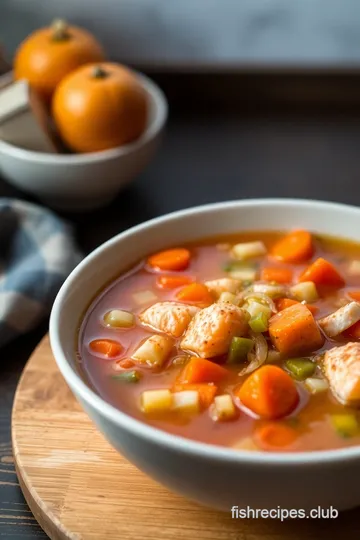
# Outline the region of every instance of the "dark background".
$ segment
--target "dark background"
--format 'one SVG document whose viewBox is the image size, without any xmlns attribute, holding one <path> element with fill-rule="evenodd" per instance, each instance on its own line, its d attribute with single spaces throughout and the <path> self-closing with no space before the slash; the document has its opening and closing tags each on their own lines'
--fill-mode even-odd
<svg viewBox="0 0 360 540">
<path fill-rule="evenodd" d="M 164 213 L 204 203 L 254 197 L 297 197 L 330 200 L 360 205 L 360 77 L 356 75 L 268 74 L 264 75 L 177 75 L 169 74 L 151 74 L 164 89 L 169 99 L 170 115 L 167 131 L 162 148 L 151 166 L 107 208 L 88 214 L 62 215 L 72 224 L 80 247 L 85 254 L 110 237 L 133 225 Z M 47 320 L 42 327 L 0 350 L 0 537 L 11 540 L 48 538 L 40 529 L 23 499 L 14 470 L 11 445 L 10 420 L 13 397 L 21 371 L 32 350 L 47 330 Z M 23 193 L 18 192 L 0 180 L 0 195 L 32 200 Z"/>
</svg>

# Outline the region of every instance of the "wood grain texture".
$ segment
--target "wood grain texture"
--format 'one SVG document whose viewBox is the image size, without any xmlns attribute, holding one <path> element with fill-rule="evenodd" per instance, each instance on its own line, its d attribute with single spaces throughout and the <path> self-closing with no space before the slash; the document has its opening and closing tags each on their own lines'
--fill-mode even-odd
<svg viewBox="0 0 360 540">
<path fill-rule="evenodd" d="M 6 540 L 44 540 L 48 537 L 40 528 L 36 520 L 25 501 L 19 486 L 12 454 L 11 435 L 11 425 L 10 421 L 13 399 L 19 377 L 29 355 L 46 331 L 47 321 L 35 331 L 30 333 L 19 340 L 2 348 L 0 358 L 1 365 L 0 380 L 0 538 Z"/>
<path fill-rule="evenodd" d="M 15 396 L 12 421 L 13 450 L 18 477 L 26 499 L 36 518 L 52 540 L 144 540 L 166 540 L 179 537 L 190 540 L 262 540 L 335 538 L 340 534 L 347 538 L 359 538 L 360 533 L 359 514 L 357 510 L 345 513 L 336 520 L 308 520 L 283 522 L 272 520 L 234 520 L 228 515 L 203 508 L 167 491 L 140 472 L 114 451 L 97 431 L 75 400 L 62 378 L 51 355 L 47 336 L 38 347 L 25 368 Z"/>
</svg>

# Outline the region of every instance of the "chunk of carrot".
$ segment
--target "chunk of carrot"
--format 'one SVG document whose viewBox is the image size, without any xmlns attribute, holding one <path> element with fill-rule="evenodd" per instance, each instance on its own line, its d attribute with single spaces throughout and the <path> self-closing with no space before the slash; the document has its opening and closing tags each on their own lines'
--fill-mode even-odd
<svg viewBox="0 0 360 540">
<path fill-rule="evenodd" d="M 293 380 L 284 370 L 277 366 L 268 364 L 259 368 L 248 377 L 239 389 L 235 389 L 235 395 L 239 398 L 243 405 L 261 417 L 269 419 L 275 419 L 283 417 L 292 412 L 296 407 L 299 401 L 299 397 L 296 386 Z"/>
<path fill-rule="evenodd" d="M 274 301 L 275 303 L 275 305 L 278 311 L 281 311 L 293 305 L 295 305 L 299 303 L 297 300 L 295 300 L 288 298 L 279 298 Z"/>
<path fill-rule="evenodd" d="M 218 389 L 216 385 L 203 383 L 198 384 L 180 383 L 176 382 L 172 389 L 173 392 L 186 391 L 197 391 L 199 394 L 200 404 L 203 409 L 207 409 L 212 403 L 216 394 Z"/>
<path fill-rule="evenodd" d="M 190 303 L 213 304 L 214 300 L 213 296 L 205 285 L 200 283 L 193 283 L 186 286 L 179 291 L 176 295 L 177 299 L 183 302 Z"/>
<path fill-rule="evenodd" d="M 113 358 L 117 357 L 121 353 L 123 348 L 119 342 L 113 340 L 107 339 L 98 339 L 92 341 L 89 346 L 91 350 L 95 353 L 100 354 L 108 358 Z"/>
<path fill-rule="evenodd" d="M 307 268 L 303 271 L 299 278 L 299 282 L 310 281 L 315 283 L 316 285 L 321 286 L 341 287 L 345 285 L 345 282 L 343 278 L 334 266 L 330 262 L 325 259 L 320 257 L 315 261 Z"/>
<path fill-rule="evenodd" d="M 275 300 L 275 305 L 278 311 L 281 311 L 293 305 L 299 304 L 300 302 L 299 301 L 288 298 L 280 298 Z M 303 304 L 308 308 L 313 315 L 317 313 L 318 309 L 319 308 L 314 305 L 310 304 Z"/>
<path fill-rule="evenodd" d="M 222 380 L 228 376 L 228 370 L 225 368 L 209 360 L 197 357 L 192 357 L 180 374 L 178 382 L 194 384 L 203 383 L 215 383 Z"/>
<path fill-rule="evenodd" d="M 186 269 L 188 266 L 190 261 L 191 255 L 189 250 L 184 248 L 176 248 L 174 249 L 166 250 L 155 254 L 149 257 L 147 263 L 152 267 L 158 270 L 171 271 L 178 271 Z"/>
<path fill-rule="evenodd" d="M 116 364 L 120 367 L 124 369 L 129 369 L 135 366 L 135 361 L 134 363 L 131 359 L 125 358 L 127 359 L 123 359 L 116 362 Z"/>
<path fill-rule="evenodd" d="M 266 451 L 273 451 L 279 449 L 284 449 L 294 443 L 298 436 L 298 432 L 293 428 L 282 423 L 274 422 L 269 422 L 255 430 L 254 437 L 254 443 L 262 449 Z"/>
<path fill-rule="evenodd" d="M 354 300 L 360 302 L 360 291 L 350 291 L 352 292 L 348 292 L 349 297 L 350 297 Z"/>
<path fill-rule="evenodd" d="M 272 343 L 279 352 L 290 355 L 308 352 L 319 348 L 324 344 L 324 339 L 312 314 L 305 305 L 298 303 L 284 309 L 270 319 L 269 324 L 269 333 Z"/>
<path fill-rule="evenodd" d="M 343 335 L 351 339 L 360 339 L 360 321 L 359 321 L 353 325 L 343 332 Z"/>
<path fill-rule="evenodd" d="M 291 283 L 293 278 L 293 273 L 290 269 L 275 267 L 264 267 L 261 271 L 261 279 L 268 282 L 284 283 Z"/>
<path fill-rule="evenodd" d="M 172 275 L 168 276 L 159 276 L 156 281 L 156 285 L 160 288 L 165 289 L 174 289 L 179 288 L 192 283 L 193 279 L 189 276 L 177 276 Z"/>
<path fill-rule="evenodd" d="M 313 253 L 313 247 L 311 234 L 305 230 L 296 230 L 288 234 L 276 243 L 273 247 L 271 251 L 272 256 L 279 260 L 290 263 L 301 263 L 310 259 Z"/>
</svg>

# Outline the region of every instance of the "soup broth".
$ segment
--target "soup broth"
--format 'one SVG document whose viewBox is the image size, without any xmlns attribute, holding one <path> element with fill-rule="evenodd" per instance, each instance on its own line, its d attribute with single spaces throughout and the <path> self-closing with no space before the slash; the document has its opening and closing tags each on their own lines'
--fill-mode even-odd
<svg viewBox="0 0 360 540">
<path fill-rule="evenodd" d="M 104 399 L 125 413 L 148 424 L 177 435 L 202 442 L 242 449 L 269 451 L 310 451 L 337 448 L 360 444 L 357 408 L 360 395 L 360 356 L 356 347 L 360 340 L 360 313 L 360 245 L 304 232 L 274 233 L 258 232 L 206 239 L 149 257 L 122 275 L 98 295 L 87 311 L 81 324 L 78 341 L 78 354 L 82 373 Z M 348 351 L 341 348 L 350 343 L 355 344 Z M 143 351 L 138 350 L 154 335 Z M 212 282 L 226 279 L 219 286 Z M 335 358 L 325 354 L 330 349 Z"/>
</svg>

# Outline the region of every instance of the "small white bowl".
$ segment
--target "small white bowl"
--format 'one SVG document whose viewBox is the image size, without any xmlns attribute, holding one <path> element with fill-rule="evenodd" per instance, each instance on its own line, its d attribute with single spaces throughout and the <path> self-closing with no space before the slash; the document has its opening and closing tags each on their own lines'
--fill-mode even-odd
<svg viewBox="0 0 360 540">
<path fill-rule="evenodd" d="M 304 509 L 333 507 L 342 510 L 360 505 L 360 446 L 326 451 L 287 453 L 272 453 L 238 450 L 197 442 L 162 431 L 137 420 L 118 410 L 97 395 L 79 374 L 75 350 L 76 336 L 79 322 L 95 293 L 118 274 L 152 251 L 207 237 L 249 230 L 286 230 L 294 228 L 306 228 L 316 232 L 359 241 L 360 219 L 360 208 L 331 203 L 303 200 L 279 199 L 267 199 L 223 203 L 204 206 L 178 212 L 147 222 L 122 233 L 105 243 L 84 259 L 66 280 L 55 301 L 50 320 L 50 337 L 52 350 L 60 370 L 75 395 L 99 429 L 116 449 L 140 469 L 173 491 L 211 507 L 229 512 L 233 505 L 243 509 L 248 505 L 254 509 L 276 509 L 278 505 L 284 509 Z"/>
<path fill-rule="evenodd" d="M 22 149 L 0 140 L 0 175 L 10 183 L 20 189 L 33 195 L 54 208 L 66 210 L 89 210 L 103 206 L 109 202 L 147 166 L 158 148 L 167 118 L 168 108 L 166 99 L 162 91 L 154 82 L 144 75 L 136 73 L 148 95 L 149 103 L 149 116 L 147 128 L 140 138 L 130 144 L 104 151 L 85 154 L 49 154 Z"/>
</svg>

